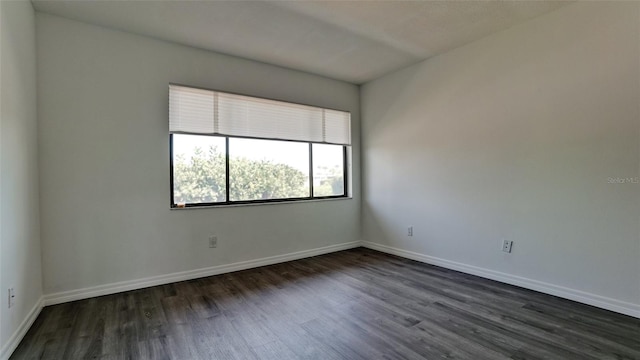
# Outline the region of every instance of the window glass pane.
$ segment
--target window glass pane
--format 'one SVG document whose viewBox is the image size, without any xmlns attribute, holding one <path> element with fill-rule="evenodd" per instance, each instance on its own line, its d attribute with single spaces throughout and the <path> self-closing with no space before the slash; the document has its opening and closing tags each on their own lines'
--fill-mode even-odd
<svg viewBox="0 0 640 360">
<path fill-rule="evenodd" d="M 309 197 L 309 143 L 288 142 L 284 141 L 246 139 L 236 138 L 229 138 L 230 172 L 230 201 L 241 201 Z"/>
<path fill-rule="evenodd" d="M 210 203 L 226 201 L 225 138 L 221 137 L 192 135 L 173 134 L 173 168 L 174 204 L 188 203 Z"/>
<path fill-rule="evenodd" d="M 313 144 L 313 167 L 314 197 L 329 196 L 345 195 L 344 182 L 344 149 L 342 145 Z"/>
</svg>

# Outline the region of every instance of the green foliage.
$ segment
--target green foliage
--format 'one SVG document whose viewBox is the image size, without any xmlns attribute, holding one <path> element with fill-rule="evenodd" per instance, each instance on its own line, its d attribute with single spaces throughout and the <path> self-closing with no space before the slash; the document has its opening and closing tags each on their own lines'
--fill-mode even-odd
<svg viewBox="0 0 640 360">
<path fill-rule="evenodd" d="M 230 195 L 231 201 L 307 197 L 309 196 L 308 176 L 297 169 L 284 164 L 275 164 L 266 160 L 257 161 L 244 158 L 232 158 L 230 161 L 230 176 L 231 182 Z"/>
<path fill-rule="evenodd" d="M 344 194 L 344 182 L 343 178 L 342 167 L 335 166 L 331 168 L 323 167 L 319 167 L 317 170 L 317 174 L 324 174 L 325 178 L 322 179 L 319 184 L 314 184 L 314 196 L 318 197 L 327 196 L 339 195 Z"/>
<path fill-rule="evenodd" d="M 286 164 L 275 163 L 265 160 L 254 160 L 240 157 L 230 159 L 230 201 L 238 201 L 309 197 L 308 175 Z M 188 159 L 183 155 L 176 155 L 174 159 L 174 202 L 179 203 L 203 203 L 224 202 L 226 181 L 225 176 L 225 154 L 214 146 L 210 146 L 207 152 L 198 147 Z M 319 168 L 318 173 L 324 174 L 323 179 L 314 185 L 314 196 L 329 196 L 344 193 L 343 175 L 341 166 L 332 168 Z"/>
<path fill-rule="evenodd" d="M 230 159 L 230 201 L 236 201 L 304 197 L 309 197 L 308 175 L 290 166 L 283 164 L 278 164 L 263 160 L 258 161 L 240 157 Z M 179 155 L 174 158 L 174 195 L 176 203 L 196 203 L 225 201 L 225 155 L 212 145 L 206 153 L 199 148 L 196 149 L 189 159 Z"/>
<path fill-rule="evenodd" d="M 201 148 L 196 148 L 190 159 L 186 159 L 181 155 L 177 155 L 174 159 L 174 197 L 176 203 L 208 203 L 225 201 L 225 160 L 224 155 L 212 146 L 207 153 L 204 153 Z"/>
</svg>

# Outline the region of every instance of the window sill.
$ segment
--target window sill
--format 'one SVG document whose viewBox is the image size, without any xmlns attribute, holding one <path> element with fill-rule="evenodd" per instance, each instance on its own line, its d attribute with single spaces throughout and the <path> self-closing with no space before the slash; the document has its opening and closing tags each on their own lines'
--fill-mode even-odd
<svg viewBox="0 0 640 360">
<path fill-rule="evenodd" d="M 274 202 L 265 202 L 247 203 L 231 204 L 209 205 L 200 205 L 185 207 L 170 207 L 170 210 L 176 210 L 180 211 L 185 210 L 206 209 L 225 208 L 235 207 L 256 206 L 268 206 L 288 204 L 312 203 L 314 202 L 337 201 L 351 200 L 354 199 L 350 196 L 346 197 L 324 198 L 316 199 L 294 200 L 288 201 L 286 200 Z"/>
</svg>

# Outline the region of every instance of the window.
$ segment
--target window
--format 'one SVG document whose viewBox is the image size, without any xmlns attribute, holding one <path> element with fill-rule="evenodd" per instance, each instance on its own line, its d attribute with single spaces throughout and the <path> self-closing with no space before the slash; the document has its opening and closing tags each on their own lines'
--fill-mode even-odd
<svg viewBox="0 0 640 360">
<path fill-rule="evenodd" d="M 181 86 L 172 84 L 169 89 L 169 109 L 171 164 L 171 207 L 180 207 L 286 201 L 347 197 L 347 156 L 350 145 L 350 113 L 341 111 Z"/>
</svg>

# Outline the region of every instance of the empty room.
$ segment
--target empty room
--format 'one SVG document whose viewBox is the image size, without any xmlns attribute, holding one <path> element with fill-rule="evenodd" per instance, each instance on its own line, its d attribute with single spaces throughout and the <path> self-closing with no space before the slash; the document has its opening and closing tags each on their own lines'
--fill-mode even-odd
<svg viewBox="0 0 640 360">
<path fill-rule="evenodd" d="M 45 359 L 278 359 L 459 359 L 482 360 L 519 359 L 640 360 L 640 1 L 467 1 L 341 0 L 327 1 L 51 0 L 0 0 L 0 360 Z"/>
</svg>

